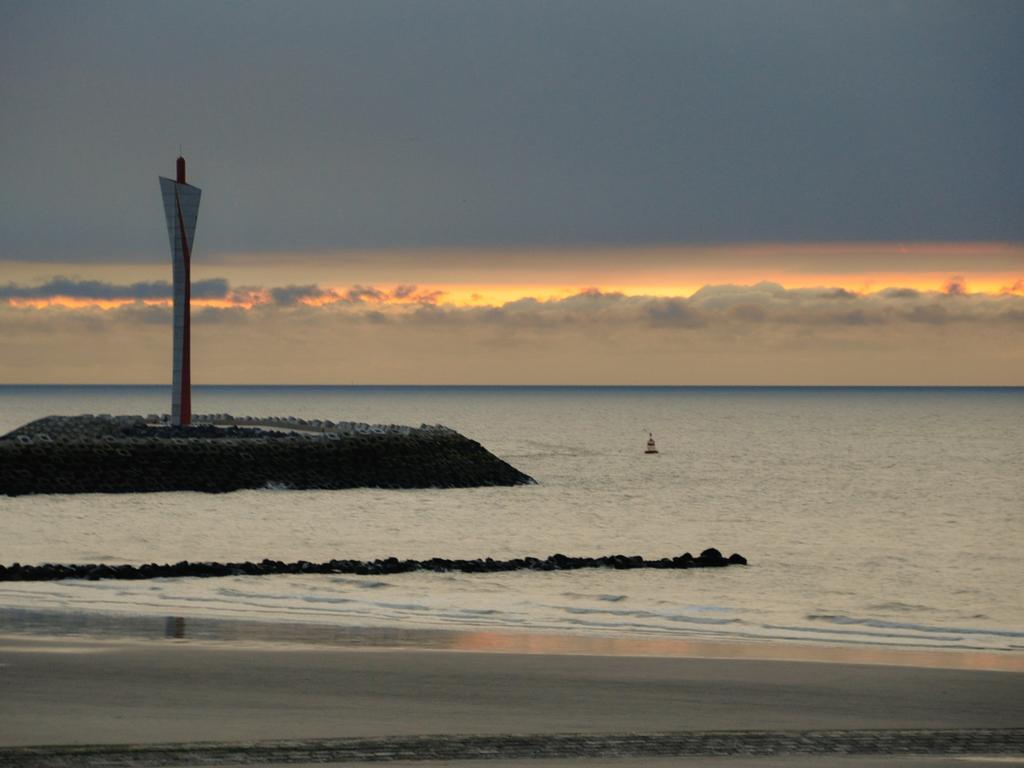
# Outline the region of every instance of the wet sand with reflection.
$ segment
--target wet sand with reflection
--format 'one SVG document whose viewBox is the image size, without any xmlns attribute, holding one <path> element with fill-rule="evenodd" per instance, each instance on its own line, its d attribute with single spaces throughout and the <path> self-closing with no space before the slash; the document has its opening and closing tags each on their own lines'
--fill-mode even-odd
<svg viewBox="0 0 1024 768">
<path fill-rule="evenodd" d="M 726 659 L 856 664 L 989 671 L 1024 672 L 1024 653 L 975 649 L 946 649 L 886 646 L 861 643 L 823 645 L 803 642 L 716 640 L 669 637 L 604 636 L 486 630 L 400 629 L 389 627 L 355 627 L 175 616 L 157 617 L 138 615 L 0 609 L 0 635 L 60 638 L 75 637 L 114 638 L 121 640 L 155 640 L 166 639 L 250 645 L 283 650 L 320 649 L 398 649 L 553 655 Z"/>
<path fill-rule="evenodd" d="M 611 734 L 862 729 L 1007 729 L 1024 724 L 1024 677 L 1021 672 L 974 668 L 991 662 L 987 655 L 905 651 L 857 651 L 860 662 L 843 661 L 828 648 L 802 648 L 826 660 L 768 660 L 765 655 L 784 651 L 744 644 L 692 643 L 653 644 L 634 640 L 453 632 L 435 633 L 301 628 L 257 638 L 254 627 L 226 621 L 208 626 L 188 619 L 138 624 L 138 617 L 118 618 L 134 627 L 133 632 L 87 632 L 88 622 L 59 636 L 12 630 L 8 616 L 0 642 L 0 671 L 6 693 L 0 700 L 0 746 L 30 745 L 264 741 L 270 739 L 386 738 L 432 734 Z M 1004 667 L 1019 663 L 1018 655 L 1006 655 Z"/>
</svg>

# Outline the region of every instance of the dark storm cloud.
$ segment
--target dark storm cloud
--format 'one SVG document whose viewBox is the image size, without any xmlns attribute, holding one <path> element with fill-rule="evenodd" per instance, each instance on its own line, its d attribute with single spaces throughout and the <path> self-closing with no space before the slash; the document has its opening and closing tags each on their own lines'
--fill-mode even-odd
<svg viewBox="0 0 1024 768">
<path fill-rule="evenodd" d="M 843 299 L 849 299 L 856 298 L 856 294 L 843 288 L 837 288 L 824 292 L 820 294 L 822 298 Z"/>
<path fill-rule="evenodd" d="M 679 298 L 670 298 L 668 299 L 654 299 L 647 305 L 647 314 L 652 325 L 667 327 L 698 327 L 705 324 L 706 320 L 699 313 L 694 310 L 687 300 Z"/>
<path fill-rule="evenodd" d="M 164 300 L 172 298 L 172 285 L 166 281 L 140 282 L 125 285 L 93 280 L 76 280 L 64 277 L 56 277 L 48 281 L 34 286 L 26 286 L 10 283 L 0 286 L 0 300 L 19 299 L 48 299 L 60 297 L 94 300 L 134 299 L 139 300 Z M 191 286 L 192 297 L 198 299 L 225 298 L 229 290 L 227 280 L 220 278 L 194 281 Z"/>
<path fill-rule="evenodd" d="M 917 298 L 920 296 L 920 292 L 914 289 L 906 288 L 889 288 L 891 289 L 886 289 L 881 293 L 885 296 L 891 298 Z"/>
<path fill-rule="evenodd" d="M 390 296 L 387 292 L 376 288 L 357 285 L 341 293 L 313 284 L 308 285 L 293 285 L 271 289 L 269 292 L 272 299 L 276 304 L 287 306 L 310 302 L 323 303 L 329 303 L 340 302 L 357 304 L 369 301 L 378 302 L 387 300 Z M 400 286 L 398 290 L 402 295 L 398 298 L 404 298 L 409 295 L 408 286 Z M 411 290 L 416 290 L 414 285 Z"/>
<path fill-rule="evenodd" d="M 343 297 L 348 301 L 357 303 L 365 301 L 381 301 L 387 299 L 387 294 L 380 290 L 371 286 L 367 287 L 357 285 L 348 290 Z"/>
<path fill-rule="evenodd" d="M 598 339 L 609 333 L 622 334 L 642 333 L 645 329 L 689 334 L 748 333 L 759 328 L 782 337 L 846 328 L 850 329 L 910 326 L 914 327 L 979 324 L 991 328 L 1020 325 L 1024 310 L 1024 297 L 975 294 L 955 297 L 939 292 L 920 293 L 915 301 L 885 294 L 851 295 L 838 304 L 828 291 L 783 288 L 767 282 L 758 286 L 708 286 L 690 298 L 637 296 L 588 290 L 566 298 L 541 301 L 528 297 L 496 306 L 464 307 L 406 302 L 351 302 L 342 295 L 336 301 L 309 308 L 299 302 L 256 305 L 250 312 L 237 308 L 203 308 L 202 320 L 261 322 L 260 318 L 324 329 L 336 323 L 368 323 L 421 328 L 434 328 L 443 333 L 469 333 L 474 328 L 487 328 L 504 333 L 541 331 L 557 334 L 580 334 Z"/>
<path fill-rule="evenodd" d="M 417 303 L 424 305 L 434 304 L 442 298 L 445 292 L 438 290 L 419 290 L 417 285 L 405 284 L 399 285 L 392 290 L 381 289 L 374 286 L 355 285 L 347 290 L 340 292 L 314 284 L 307 285 L 293 285 L 271 288 L 268 293 L 274 303 L 283 306 L 311 303 L 322 304 L 357 304 L 387 302 L 391 301 Z M 262 303 L 258 299 L 250 303 Z"/>
<path fill-rule="evenodd" d="M 303 322 L 319 324 L 337 322 L 372 322 L 425 327 L 449 327 L 455 332 L 477 326 L 511 331 L 537 329 L 602 334 L 610 330 L 627 332 L 645 328 L 691 332 L 746 331 L 760 326 L 811 332 L 817 329 L 850 327 L 987 323 L 997 325 L 1018 323 L 1024 296 L 969 294 L 955 297 L 943 292 L 920 292 L 888 291 L 864 295 L 848 293 L 837 303 L 834 291 L 787 289 L 771 282 L 753 286 L 718 285 L 705 287 L 689 298 L 636 296 L 590 289 L 562 299 L 540 300 L 529 297 L 494 306 L 470 307 L 382 301 L 370 305 L 345 299 L 342 293 L 337 301 L 300 309 Z M 304 293 L 315 297 L 325 292 L 312 285 Z M 277 312 L 274 306 L 267 305 L 253 311 Z M 294 304 L 276 303 L 281 311 L 288 311 Z"/>
<path fill-rule="evenodd" d="M 228 295 L 228 280 L 219 278 L 210 279 L 191 282 L 191 294 L 194 299 L 212 299 L 223 298 Z"/>
<path fill-rule="evenodd" d="M 1024 375 L 1024 296 L 948 295 L 932 291 L 915 298 L 862 296 L 842 302 L 806 295 L 763 294 L 757 304 L 733 291 L 725 299 L 713 305 L 689 299 L 608 295 L 550 301 L 523 301 L 494 308 L 425 307 L 416 303 L 330 303 L 322 306 L 258 304 L 251 309 L 206 307 L 193 313 L 195 339 L 203 339 L 195 370 L 205 383 L 297 381 L 324 384 L 367 372 L 361 383 L 440 383 L 458 381 L 486 384 L 531 383 L 635 383 L 634 370 L 659 383 L 827 384 L 882 384 L 1019 385 Z M 27 382 L 81 380 L 82 371 L 93 371 L 92 382 L 104 382 L 114 368 L 134 381 L 166 381 L 171 309 L 134 303 L 117 309 L 24 308 L 0 302 L 0 354 L 8 379 Z M 699 315 L 705 324 L 668 324 L 650 311 L 667 303 Z M 47 367 L 25 366 L 43 354 Z"/>
<path fill-rule="evenodd" d="M 275 303 L 286 306 L 296 305 L 301 302 L 313 299 L 320 299 L 329 296 L 335 296 L 334 292 L 325 290 L 314 284 L 308 285 L 295 285 L 273 288 L 268 292 Z"/>
<path fill-rule="evenodd" d="M 788 289 L 772 281 L 749 285 L 707 285 L 688 297 L 632 295 L 588 289 L 560 299 L 539 300 L 530 296 L 493 306 L 459 306 L 443 302 L 441 291 L 424 291 L 411 284 L 400 284 L 393 289 L 358 285 L 345 289 L 326 288 L 317 284 L 232 289 L 223 278 L 195 282 L 192 295 L 198 299 L 227 299 L 228 307 L 195 307 L 194 319 L 199 323 L 259 322 L 259 318 L 280 317 L 307 324 L 311 329 L 338 321 L 381 324 L 465 328 L 476 325 L 499 329 L 574 329 L 599 335 L 607 330 L 648 328 L 661 330 L 692 331 L 727 329 L 742 332 L 769 326 L 806 329 L 907 324 L 931 326 L 971 323 L 1018 324 L 1024 307 L 1024 296 L 1007 293 L 967 293 L 960 278 L 951 278 L 941 292 L 893 288 L 863 295 L 842 289 Z M 169 308 L 143 305 L 144 300 L 169 300 L 172 291 L 167 283 L 157 282 L 122 285 L 58 277 L 35 286 L 0 285 L 0 302 L 37 299 L 134 300 L 131 304 L 109 312 L 87 308 L 57 307 L 54 316 L 76 317 L 98 329 L 105 323 L 154 324 L 169 322 Z M 29 328 L 26 324 L 12 323 L 10 329 Z M 35 324 L 40 314 L 31 313 Z"/>
<path fill-rule="evenodd" d="M 179 143 L 184 145 L 192 180 L 204 189 L 196 253 L 396 246 L 878 240 L 1024 240 L 1024 103 L 1019 97 L 1024 69 L 1024 4 L 1011 0 L 909 0 L 905 2 L 840 2 L 836 0 L 696 0 L 689 2 L 574 0 L 517 2 L 364 0 L 345 2 L 147 3 L 6 3 L 0 34 L 3 258 L 166 258 L 166 234 L 155 176 L 171 172 Z"/>
<path fill-rule="evenodd" d="M 912 322 L 924 323 L 932 325 L 942 325 L 948 322 L 950 317 L 945 307 L 934 304 L 925 305 L 914 307 L 908 311 L 902 313 L 903 317 Z"/>
<path fill-rule="evenodd" d="M 266 294 L 264 290 L 257 286 L 241 286 L 230 290 L 226 296 L 227 300 L 233 304 L 239 304 L 250 305 L 263 303 L 266 299 Z"/>
</svg>

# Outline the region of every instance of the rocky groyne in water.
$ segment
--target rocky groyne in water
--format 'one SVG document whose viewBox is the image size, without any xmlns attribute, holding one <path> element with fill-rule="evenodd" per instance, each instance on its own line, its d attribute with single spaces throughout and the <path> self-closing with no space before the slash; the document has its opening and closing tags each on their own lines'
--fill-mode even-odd
<svg viewBox="0 0 1024 768">
<path fill-rule="evenodd" d="M 219 414 L 195 417 L 192 427 L 170 427 L 161 416 L 53 416 L 34 421 L 0 438 L 0 495 L 103 492 L 120 493 L 171 491 L 225 492 L 259 488 L 304 489 L 385 488 L 401 489 L 506 486 L 534 483 L 533 479 L 490 453 L 480 444 L 441 425 L 401 426 L 279 418 L 237 417 Z"/>
<path fill-rule="evenodd" d="M 467 560 L 461 559 L 431 558 L 426 560 L 400 559 L 393 557 L 368 561 L 335 559 L 319 563 L 304 561 L 287 562 L 265 559 L 259 562 L 241 562 L 231 563 L 183 561 L 175 564 L 114 565 L 102 564 L 84 564 L 0 565 L 0 581 L 47 581 L 69 579 L 99 580 L 104 579 L 134 580 L 175 577 L 196 577 L 257 576 L 280 574 L 320 574 L 391 575 L 418 571 L 476 573 L 491 573 L 523 570 L 546 571 L 578 570 L 588 568 L 609 568 L 618 570 L 715 568 L 747 564 L 747 559 L 735 552 L 726 559 L 718 549 L 708 548 L 696 557 L 687 552 L 675 557 L 646 560 L 641 556 L 614 555 L 598 557 L 573 557 L 557 554 L 541 559 L 529 557 L 500 560 L 489 558 Z"/>
</svg>

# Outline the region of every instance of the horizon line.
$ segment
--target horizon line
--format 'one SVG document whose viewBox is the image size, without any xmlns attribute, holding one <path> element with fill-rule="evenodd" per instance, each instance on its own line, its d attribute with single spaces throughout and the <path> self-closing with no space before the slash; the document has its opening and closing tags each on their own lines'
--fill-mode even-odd
<svg viewBox="0 0 1024 768">
<path fill-rule="evenodd" d="M 193 388 L 215 389 L 220 388 L 264 388 L 375 389 L 554 389 L 948 389 L 1024 389 L 1024 384 L 394 384 L 367 383 L 329 384 L 315 383 L 299 384 L 268 384 L 238 383 L 234 384 L 193 384 Z M 0 383 L 0 388 L 29 387 L 51 388 L 60 387 L 99 388 L 103 387 L 146 388 L 168 389 L 171 384 L 153 383 L 51 383 Z"/>
</svg>

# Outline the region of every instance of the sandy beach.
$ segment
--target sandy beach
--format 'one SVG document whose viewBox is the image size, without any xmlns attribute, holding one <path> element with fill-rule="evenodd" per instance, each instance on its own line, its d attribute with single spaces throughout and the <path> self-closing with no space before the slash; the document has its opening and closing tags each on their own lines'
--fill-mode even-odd
<svg viewBox="0 0 1024 768">
<path fill-rule="evenodd" d="M 0 746 L 195 744 L 248 745 L 273 742 L 324 746 L 323 740 L 370 739 L 363 747 L 378 751 L 404 737 L 432 737 L 441 758 L 474 757 L 473 749 L 506 749 L 512 734 L 548 748 L 565 734 L 592 735 L 594 751 L 608 735 L 656 734 L 670 748 L 686 735 L 726 732 L 772 734 L 832 731 L 830 749 L 843 749 L 834 732 L 863 732 L 858 738 L 878 739 L 877 732 L 905 733 L 892 750 L 904 753 L 928 732 L 1019 729 L 1024 722 L 1024 678 L 1019 672 L 831 662 L 419 650 L 385 650 L 179 641 L 133 641 L 13 635 L 0 639 L 0 673 L 5 694 L 0 700 Z M 464 754 L 449 743 L 452 735 L 495 739 L 473 742 Z M 2 757 L 19 765 L 54 764 L 5 750 Z M 244 761 L 273 764 L 274 753 L 256 751 Z M 571 757 L 575 742 L 565 742 L 548 757 Z M 149 756 L 137 755 L 139 765 L 155 764 Z M 777 758 L 750 758 L 767 767 Z M 1015 731 L 1010 741 L 1024 742 L 1024 732 Z M 297 762 L 293 749 L 285 762 Z M 399 748 L 390 759 L 403 758 Z"/>
</svg>

